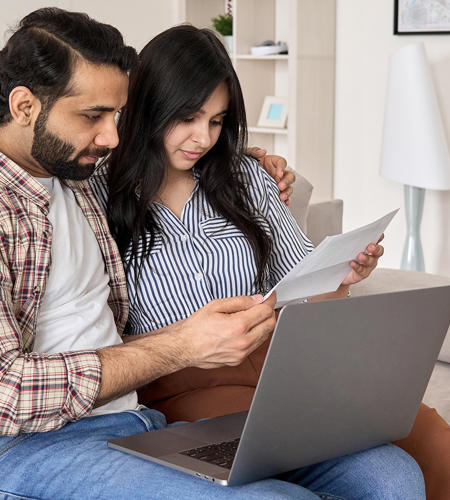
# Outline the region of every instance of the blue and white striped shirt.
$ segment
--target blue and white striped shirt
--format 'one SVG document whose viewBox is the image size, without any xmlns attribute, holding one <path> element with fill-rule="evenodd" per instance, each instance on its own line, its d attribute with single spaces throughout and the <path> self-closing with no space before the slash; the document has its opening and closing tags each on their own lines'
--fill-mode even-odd
<svg viewBox="0 0 450 500">
<path fill-rule="evenodd" d="M 160 229 L 156 230 L 154 243 L 148 259 L 144 262 L 137 290 L 133 265 L 128 272 L 128 289 L 130 301 L 130 312 L 126 334 L 138 334 L 157 329 L 187 317 L 213 299 L 252 294 L 256 293 L 255 284 L 257 269 L 251 246 L 241 231 L 213 210 L 199 186 L 197 175 L 193 191 L 184 207 L 180 219 L 168 208 L 158 203 L 153 204 L 155 218 Z M 285 204 L 280 201 L 278 187 L 272 178 L 252 159 L 246 157 L 241 166 L 250 195 L 259 214 L 269 222 L 272 240 L 272 251 L 267 268 L 267 289 L 271 288 L 298 262 L 313 249 L 313 245 L 296 223 Z M 96 174 L 91 179 L 93 190 L 104 208 L 106 204 L 106 191 L 102 174 Z"/>
</svg>

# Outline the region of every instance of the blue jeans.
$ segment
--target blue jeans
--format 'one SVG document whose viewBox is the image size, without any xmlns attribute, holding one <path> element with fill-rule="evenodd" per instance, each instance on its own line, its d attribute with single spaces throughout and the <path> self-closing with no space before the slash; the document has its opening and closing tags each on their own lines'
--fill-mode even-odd
<svg viewBox="0 0 450 500">
<path fill-rule="evenodd" d="M 62 500 L 79 499 L 179 499 L 188 500 L 233 498 L 242 499 L 268 500 L 289 498 L 304 499 L 405 499 L 412 500 L 425 498 L 425 489 L 421 472 L 415 461 L 401 449 L 392 445 L 386 445 L 300 469 L 295 472 L 237 487 L 223 487 L 106 447 L 107 440 L 140 432 L 149 431 L 166 426 L 164 415 L 154 410 L 146 410 L 120 413 L 87 418 L 52 432 L 25 434 L 14 437 L 0 436 L 0 498 L 9 500 L 18 498 Z"/>
</svg>

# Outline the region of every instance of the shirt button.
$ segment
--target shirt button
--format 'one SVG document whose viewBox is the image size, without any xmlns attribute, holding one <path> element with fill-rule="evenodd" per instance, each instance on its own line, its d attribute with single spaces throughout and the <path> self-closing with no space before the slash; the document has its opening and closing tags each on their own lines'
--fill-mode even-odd
<svg viewBox="0 0 450 500">
<path fill-rule="evenodd" d="M 36 286 L 33 288 L 33 292 L 36 294 L 40 293 L 41 288 L 39 287 L 41 286 Z"/>
<path fill-rule="evenodd" d="M 189 236 L 185 234 L 184 233 L 181 237 L 181 240 L 184 242 L 188 240 L 189 238 Z"/>
<path fill-rule="evenodd" d="M 201 281 L 203 278 L 202 274 L 200 273 L 195 273 L 195 278 L 197 281 Z"/>
</svg>

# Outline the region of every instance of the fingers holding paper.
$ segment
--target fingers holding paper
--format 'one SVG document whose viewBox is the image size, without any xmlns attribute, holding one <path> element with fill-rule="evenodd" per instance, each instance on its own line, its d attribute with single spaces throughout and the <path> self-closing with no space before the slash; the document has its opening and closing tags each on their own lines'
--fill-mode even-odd
<svg viewBox="0 0 450 500">
<path fill-rule="evenodd" d="M 384 234 L 382 234 L 377 243 L 370 243 L 366 248 L 365 252 L 361 252 L 357 255 L 356 259 L 350 262 L 351 270 L 342 283 L 342 285 L 351 285 L 359 282 L 368 277 L 378 264 L 378 259 L 384 254 L 384 247 L 379 244 L 384 238 Z"/>
</svg>

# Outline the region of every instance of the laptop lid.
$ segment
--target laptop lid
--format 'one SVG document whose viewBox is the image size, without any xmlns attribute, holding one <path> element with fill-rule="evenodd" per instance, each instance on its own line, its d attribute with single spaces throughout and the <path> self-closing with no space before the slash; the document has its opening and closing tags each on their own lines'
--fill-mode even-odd
<svg viewBox="0 0 450 500">
<path fill-rule="evenodd" d="M 450 286 L 286 306 L 281 312 L 248 416 L 232 415 L 114 440 L 107 445 L 222 484 L 237 485 L 398 439 L 408 435 L 450 322 Z M 241 439 L 231 470 L 218 468 L 177 452 L 216 441 L 215 435 L 220 436 L 219 440 L 231 439 L 242 432 Z"/>
<path fill-rule="evenodd" d="M 251 462 L 252 480 L 270 476 L 282 470 L 289 470 L 399 439 L 409 434 L 450 322 L 450 286 L 440 287 L 288 306 L 282 310 L 245 426 L 236 458 L 232 467 L 229 484 L 237 484 L 248 481 L 245 470 Z"/>
</svg>

